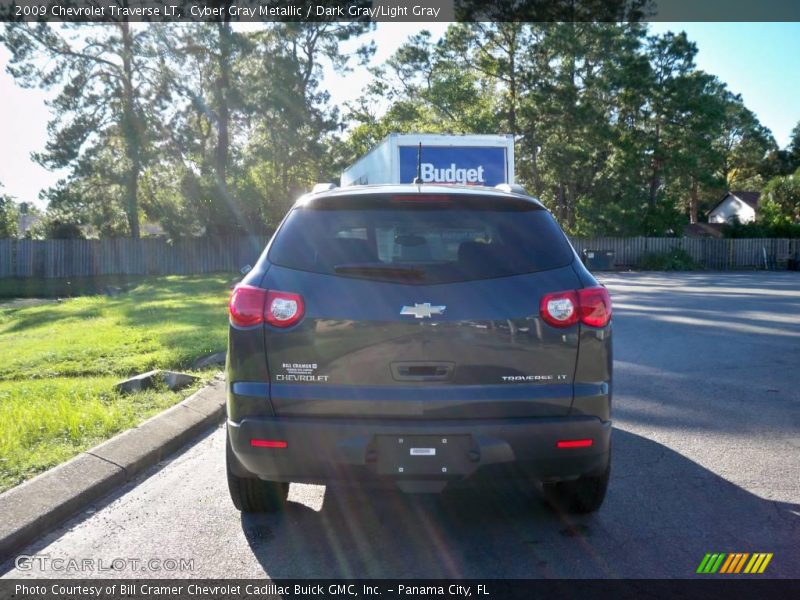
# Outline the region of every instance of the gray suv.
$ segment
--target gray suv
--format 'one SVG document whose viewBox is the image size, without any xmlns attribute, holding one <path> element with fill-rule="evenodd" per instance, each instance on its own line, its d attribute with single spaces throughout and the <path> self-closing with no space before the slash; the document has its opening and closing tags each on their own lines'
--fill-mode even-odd
<svg viewBox="0 0 800 600">
<path fill-rule="evenodd" d="M 507 186 L 496 188 L 417 185 L 389 185 L 333 189 L 302 196 L 288 213 L 255 266 L 232 292 L 227 368 L 227 470 L 230 493 L 236 508 L 248 512 L 278 510 L 286 501 L 289 482 L 397 485 L 405 492 L 436 492 L 469 479 L 541 481 L 547 499 L 562 511 L 589 512 L 599 509 L 606 494 L 610 465 L 612 354 L 611 304 L 608 293 L 585 268 L 552 216 L 540 202 Z"/>
</svg>

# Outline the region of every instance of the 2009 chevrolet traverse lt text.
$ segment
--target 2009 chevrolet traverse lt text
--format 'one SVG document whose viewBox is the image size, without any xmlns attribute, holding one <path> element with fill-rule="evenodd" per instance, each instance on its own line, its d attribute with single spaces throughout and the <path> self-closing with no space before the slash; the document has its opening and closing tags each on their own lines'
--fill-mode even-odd
<svg viewBox="0 0 800 600">
<path fill-rule="evenodd" d="M 552 216 L 539 201 L 508 185 L 496 188 L 422 185 L 385 185 L 328 189 L 301 197 L 289 212 L 258 261 L 231 295 L 227 374 L 227 468 L 230 493 L 237 509 L 249 512 L 277 510 L 286 500 L 289 483 L 395 483 L 406 492 L 436 492 L 478 474 L 541 482 L 549 501 L 567 512 L 590 512 L 599 509 L 605 496 L 610 467 L 612 368 L 611 303 L 608 293 L 585 268 Z"/>
</svg>

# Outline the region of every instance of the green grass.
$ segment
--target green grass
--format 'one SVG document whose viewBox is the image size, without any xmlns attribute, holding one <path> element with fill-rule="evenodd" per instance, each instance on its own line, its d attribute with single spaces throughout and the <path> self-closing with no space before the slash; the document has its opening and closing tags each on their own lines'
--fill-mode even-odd
<svg viewBox="0 0 800 600">
<path fill-rule="evenodd" d="M 142 280 L 127 293 L 116 297 L 88 296 L 30 306 L 0 305 L 0 490 L 7 489 L 138 423 L 183 399 L 197 387 L 176 393 L 161 389 L 129 395 L 117 395 L 112 386 L 120 379 L 155 368 L 186 369 L 197 357 L 226 349 L 226 304 L 232 274 L 198 277 L 165 277 Z M 200 373 L 206 381 L 212 372 Z"/>
</svg>

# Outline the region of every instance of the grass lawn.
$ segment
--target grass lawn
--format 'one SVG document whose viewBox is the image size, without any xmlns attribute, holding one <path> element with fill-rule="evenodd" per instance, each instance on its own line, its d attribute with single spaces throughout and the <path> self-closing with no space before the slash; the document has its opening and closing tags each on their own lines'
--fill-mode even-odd
<svg viewBox="0 0 800 600">
<path fill-rule="evenodd" d="M 157 368 L 186 369 L 197 357 L 226 349 L 226 306 L 232 274 L 205 276 L 175 276 L 143 279 L 128 292 L 116 297 L 88 296 L 28 305 L 24 303 L 0 304 L 0 491 L 5 490 L 140 422 L 188 396 L 199 386 L 176 393 L 165 390 L 153 390 L 125 396 L 115 393 L 112 384 L 131 375 Z M 207 381 L 213 374 L 213 370 L 199 374 Z"/>
</svg>

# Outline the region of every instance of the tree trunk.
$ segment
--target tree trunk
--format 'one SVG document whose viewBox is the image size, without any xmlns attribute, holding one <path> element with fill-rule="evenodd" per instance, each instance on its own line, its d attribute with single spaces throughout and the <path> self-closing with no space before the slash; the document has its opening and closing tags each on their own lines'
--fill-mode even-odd
<svg viewBox="0 0 800 600">
<path fill-rule="evenodd" d="M 565 213 L 565 195 L 564 184 L 560 182 L 558 189 L 558 200 L 556 209 L 557 211 L 557 217 L 560 223 L 564 223 Z"/>
<path fill-rule="evenodd" d="M 575 184 L 568 186 L 567 191 L 567 213 L 566 217 L 567 227 L 569 231 L 573 231 L 575 224 Z"/>
<path fill-rule="evenodd" d="M 660 173 L 660 161 L 654 157 L 651 162 L 651 169 L 652 167 L 649 189 L 649 202 L 651 206 L 656 206 L 658 195 L 658 190 L 661 184 Z"/>
<path fill-rule="evenodd" d="M 122 62 L 123 71 L 122 124 L 122 129 L 128 168 L 125 185 L 125 210 L 131 237 L 136 238 L 140 237 L 138 202 L 138 180 L 141 169 L 141 149 L 142 145 L 141 134 L 141 129 L 136 112 L 133 79 L 133 38 L 128 20 L 119 23 L 123 43 Z"/>
<path fill-rule="evenodd" d="M 660 128 L 657 124 L 655 134 L 655 141 L 652 160 L 651 161 L 651 174 L 649 188 L 649 204 L 654 207 L 656 205 L 658 196 L 658 190 L 661 184 L 661 178 L 660 174 L 661 166 L 661 162 L 659 155 Z"/>
<path fill-rule="evenodd" d="M 219 39 L 218 67 L 219 71 L 216 94 L 217 98 L 217 131 L 216 166 L 217 182 L 224 194 L 227 189 L 227 168 L 229 149 L 229 126 L 230 116 L 229 99 L 230 93 L 231 29 L 228 12 L 226 9 L 224 19 L 217 23 Z M 229 3 L 224 1 L 226 8 Z"/>
<path fill-rule="evenodd" d="M 694 224 L 698 223 L 698 207 L 699 201 L 698 186 L 698 182 L 696 178 L 693 178 L 692 181 L 689 210 L 690 214 L 690 224 Z"/>
<path fill-rule="evenodd" d="M 516 137 L 518 133 L 517 128 L 517 117 L 516 113 L 517 95 L 516 53 L 516 28 L 512 36 L 511 43 L 509 49 L 509 90 L 510 96 L 509 121 L 510 133 Z"/>
</svg>

